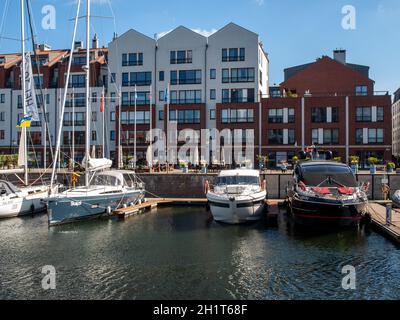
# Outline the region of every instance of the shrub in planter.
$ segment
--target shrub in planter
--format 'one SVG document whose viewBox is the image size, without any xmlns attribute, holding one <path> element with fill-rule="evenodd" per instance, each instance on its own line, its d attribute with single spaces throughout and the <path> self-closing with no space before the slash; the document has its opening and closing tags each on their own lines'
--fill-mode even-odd
<svg viewBox="0 0 400 320">
<path fill-rule="evenodd" d="M 334 160 L 333 161 L 341 163 L 339 162 L 343 162 L 342 161 L 341 157 L 336 157 L 332 159 Z"/>
<path fill-rule="evenodd" d="M 390 163 L 387 163 L 386 167 L 388 172 L 393 172 L 396 167 L 395 163 L 392 162 L 388 162 Z"/>
</svg>

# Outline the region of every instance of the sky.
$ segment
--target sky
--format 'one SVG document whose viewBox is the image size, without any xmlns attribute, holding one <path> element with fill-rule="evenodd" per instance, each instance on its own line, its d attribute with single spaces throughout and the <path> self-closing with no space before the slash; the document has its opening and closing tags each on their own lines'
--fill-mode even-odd
<svg viewBox="0 0 400 320">
<path fill-rule="evenodd" d="M 97 33 L 100 39 L 100 45 L 106 46 L 111 41 L 114 32 L 120 35 L 131 28 L 135 29 L 151 37 L 165 33 L 181 25 L 209 34 L 230 22 L 234 22 L 259 34 L 270 59 L 270 85 L 282 83 L 283 79 L 283 69 L 291 66 L 311 62 L 323 55 L 332 56 L 332 51 L 337 48 L 347 49 L 347 62 L 370 66 L 370 78 L 376 81 L 375 91 L 393 91 L 400 87 L 400 0 L 230 0 L 149 0 L 145 1 L 129 0 L 92 0 L 92 34 Z M 73 24 L 71 20 L 76 14 L 76 0 L 31 0 L 37 42 L 50 44 L 54 48 L 69 48 L 72 36 Z M 20 38 L 19 1 L 11 0 L 0 0 L 0 37 Z M 55 29 L 45 30 L 42 26 L 42 21 L 45 16 L 41 11 L 47 4 L 55 7 Z M 342 13 L 343 7 L 349 5 L 355 9 L 355 29 L 344 29 L 341 22 L 346 15 Z M 18 41 L 0 38 L 0 52 L 20 52 L 20 45 Z M 85 40 L 85 25 L 82 19 L 79 28 L 77 38 Z M 87 2 L 83 0 L 82 16 Z M 9 2 L 8 11 L 4 9 Z"/>
</svg>

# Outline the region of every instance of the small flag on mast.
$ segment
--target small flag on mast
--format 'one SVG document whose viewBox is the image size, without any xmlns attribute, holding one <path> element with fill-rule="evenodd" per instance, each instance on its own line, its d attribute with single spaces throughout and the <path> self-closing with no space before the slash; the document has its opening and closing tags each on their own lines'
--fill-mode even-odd
<svg viewBox="0 0 400 320">
<path fill-rule="evenodd" d="M 18 128 L 29 127 L 31 126 L 32 117 L 28 115 L 26 115 L 19 121 L 18 122 L 16 127 Z"/>
</svg>

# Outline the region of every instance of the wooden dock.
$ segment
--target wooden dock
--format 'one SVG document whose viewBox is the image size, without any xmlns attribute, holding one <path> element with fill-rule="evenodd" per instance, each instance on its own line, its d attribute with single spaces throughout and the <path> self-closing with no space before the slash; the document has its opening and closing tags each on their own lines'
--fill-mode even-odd
<svg viewBox="0 0 400 320">
<path fill-rule="evenodd" d="M 400 244 L 400 209 L 392 209 L 392 219 L 391 224 L 387 224 L 386 219 L 386 207 L 378 203 L 370 203 L 369 206 L 368 213 L 371 218 L 372 224 L 376 227 L 383 233 L 391 238 Z"/>
<path fill-rule="evenodd" d="M 123 218 L 138 214 L 141 211 L 154 209 L 160 205 L 179 206 L 183 205 L 188 206 L 204 206 L 208 203 L 207 199 L 203 198 L 154 198 L 150 199 L 146 199 L 146 201 L 142 203 L 118 209 L 113 212 L 112 214 Z"/>
</svg>

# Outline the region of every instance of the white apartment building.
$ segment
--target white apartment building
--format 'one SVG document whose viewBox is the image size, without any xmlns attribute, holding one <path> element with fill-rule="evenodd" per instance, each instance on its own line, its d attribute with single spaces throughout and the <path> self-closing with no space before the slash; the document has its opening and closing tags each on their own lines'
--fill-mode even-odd
<svg viewBox="0 0 400 320">
<path fill-rule="evenodd" d="M 109 96 L 117 97 L 120 89 L 122 106 L 131 109 L 134 103 L 135 83 L 138 94 L 138 105 L 149 106 L 150 89 L 155 107 L 155 127 L 164 129 L 165 119 L 164 113 L 166 104 L 165 93 L 169 87 L 169 100 L 171 109 L 186 109 L 191 108 L 202 111 L 206 116 L 200 121 L 197 117 L 194 123 L 198 124 L 203 128 L 216 128 L 216 105 L 223 103 L 236 103 L 259 102 L 261 95 L 268 96 L 269 80 L 269 62 L 268 57 L 257 34 L 233 23 L 230 23 L 210 36 L 206 37 L 188 28 L 181 26 L 159 38 L 153 39 L 135 30 L 130 30 L 113 40 L 109 45 L 108 62 L 110 75 L 108 84 Z M 115 107 L 120 102 L 116 99 L 110 104 L 111 112 L 115 112 Z M 183 113 L 182 117 L 192 117 L 193 112 Z M 184 118 L 182 123 L 191 124 L 191 118 Z M 125 116 L 121 115 L 123 122 Z"/>
</svg>

